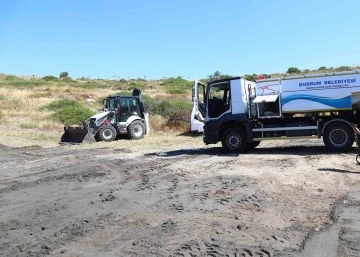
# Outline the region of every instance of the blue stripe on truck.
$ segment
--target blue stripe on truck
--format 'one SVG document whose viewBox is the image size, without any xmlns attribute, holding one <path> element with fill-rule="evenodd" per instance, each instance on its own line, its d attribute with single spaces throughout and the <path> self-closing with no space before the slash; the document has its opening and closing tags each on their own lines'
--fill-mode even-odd
<svg viewBox="0 0 360 257">
<path fill-rule="evenodd" d="M 319 103 L 336 108 L 347 108 L 351 107 L 351 96 L 347 96 L 342 98 L 333 98 L 316 96 L 303 94 L 294 94 L 296 95 L 287 96 L 283 98 L 282 99 L 282 105 L 286 105 L 285 104 L 295 100 L 307 100 Z"/>
</svg>

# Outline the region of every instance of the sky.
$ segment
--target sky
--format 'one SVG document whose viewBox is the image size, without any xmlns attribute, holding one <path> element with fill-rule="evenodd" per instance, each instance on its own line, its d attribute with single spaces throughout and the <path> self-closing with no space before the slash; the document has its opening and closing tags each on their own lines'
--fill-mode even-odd
<svg viewBox="0 0 360 257">
<path fill-rule="evenodd" d="M 294 1 L 286 0 L 225 0 L 221 1 L 203 0 L 66 0 L 59 1 L 40 0 L 0 0 L 0 73 L 19 75 L 58 76 L 62 71 L 67 71 L 71 77 L 112 78 L 139 78 L 156 79 L 165 77 L 180 76 L 187 79 L 200 79 L 219 71 L 224 74 L 237 75 L 285 72 L 289 67 L 316 69 L 322 66 L 331 67 L 360 65 L 360 1 L 356 0 L 337 1 L 331 0 Z"/>
</svg>

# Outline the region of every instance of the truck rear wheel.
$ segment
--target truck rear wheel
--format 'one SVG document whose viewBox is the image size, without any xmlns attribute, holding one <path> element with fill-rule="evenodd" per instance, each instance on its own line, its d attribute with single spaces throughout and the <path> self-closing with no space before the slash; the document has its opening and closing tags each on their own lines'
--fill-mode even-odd
<svg viewBox="0 0 360 257">
<path fill-rule="evenodd" d="M 101 141 L 108 141 L 108 142 L 112 141 L 116 138 L 117 134 L 116 130 L 112 125 L 108 125 L 100 128 L 99 133 L 99 137 Z"/>
<path fill-rule="evenodd" d="M 351 150 L 351 148 L 355 140 L 355 134 L 352 128 L 348 125 L 342 122 L 336 122 L 329 124 L 325 129 L 323 135 L 323 139 L 324 143 L 329 150 L 334 151 L 347 151 Z"/>
<path fill-rule="evenodd" d="M 243 129 L 239 128 L 229 128 L 223 133 L 222 140 L 222 145 L 224 149 L 230 152 L 244 152 L 247 150 L 248 144 L 246 139 L 246 135 Z"/>
</svg>

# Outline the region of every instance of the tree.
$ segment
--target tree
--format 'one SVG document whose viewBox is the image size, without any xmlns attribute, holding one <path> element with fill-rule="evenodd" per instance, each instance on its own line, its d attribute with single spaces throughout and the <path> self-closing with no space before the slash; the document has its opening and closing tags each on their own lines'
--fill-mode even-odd
<svg viewBox="0 0 360 257">
<path fill-rule="evenodd" d="M 318 71 L 323 71 L 328 69 L 324 66 L 322 66 L 318 68 Z"/>
<path fill-rule="evenodd" d="M 296 73 L 300 73 L 301 72 L 298 68 L 294 67 L 290 67 L 289 69 L 288 67 L 287 73 L 293 74 Z"/>
<path fill-rule="evenodd" d="M 60 74 L 60 78 L 67 78 L 69 74 L 68 72 L 61 72 Z"/>
<path fill-rule="evenodd" d="M 255 82 L 256 80 L 256 74 L 251 75 L 247 74 L 245 75 L 244 76 L 245 80 L 251 81 Z"/>
<path fill-rule="evenodd" d="M 219 71 L 215 71 L 212 75 L 208 75 L 208 79 L 211 80 L 220 79 L 224 79 L 234 77 L 232 76 L 227 74 L 223 74 Z"/>
</svg>

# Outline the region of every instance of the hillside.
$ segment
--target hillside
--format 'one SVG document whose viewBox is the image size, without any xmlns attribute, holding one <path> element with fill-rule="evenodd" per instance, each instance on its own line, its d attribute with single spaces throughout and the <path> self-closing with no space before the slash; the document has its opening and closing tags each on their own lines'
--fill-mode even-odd
<svg viewBox="0 0 360 257">
<path fill-rule="evenodd" d="M 188 81 L 180 77 L 155 80 L 135 79 L 105 79 L 71 78 L 67 72 L 61 74 L 61 78 L 53 76 L 40 77 L 34 76 L 29 77 L 6 74 L 0 74 L 0 127 L 3 132 L 2 137 L 3 142 L 22 144 L 28 143 L 39 143 L 43 145 L 53 145 L 57 143 L 63 131 L 64 124 L 79 123 L 102 107 L 102 99 L 111 94 L 117 94 L 130 95 L 133 88 L 140 88 L 144 97 L 144 102 L 150 114 L 150 125 L 153 133 L 165 133 L 180 134 L 189 130 L 189 116 L 192 107 L 191 96 L 192 81 Z M 324 72 L 332 72 L 358 69 L 359 67 L 342 66 L 337 68 L 331 68 L 321 67 L 317 70 L 300 70 L 291 66 L 286 73 L 266 74 L 273 77 Z M 241 75 L 237 74 L 226 75 L 217 71 L 206 78 L 200 79 L 204 82 L 214 79 Z M 66 114 L 58 112 L 68 105 L 72 111 Z M 244 75 L 248 80 L 254 80 L 257 74 Z"/>
</svg>

